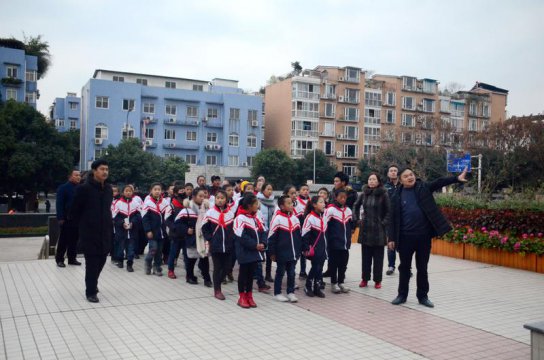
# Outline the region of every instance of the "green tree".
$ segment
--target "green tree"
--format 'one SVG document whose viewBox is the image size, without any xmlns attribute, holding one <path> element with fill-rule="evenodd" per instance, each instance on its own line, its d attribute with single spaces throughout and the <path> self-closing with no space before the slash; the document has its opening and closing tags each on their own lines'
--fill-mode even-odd
<svg viewBox="0 0 544 360">
<path fill-rule="evenodd" d="M 177 180 L 184 181 L 185 179 L 185 173 L 189 170 L 189 166 L 184 160 L 179 157 L 170 157 L 166 158 L 162 158 L 159 168 L 159 174 L 155 177 L 155 181 L 158 181 L 168 186 Z"/>
<path fill-rule="evenodd" d="M 38 74 L 38 79 L 43 78 L 49 69 L 51 65 L 51 56 L 49 52 L 49 45 L 47 41 L 43 41 L 42 35 L 32 36 L 28 36 L 24 35 L 25 53 L 28 55 L 32 55 L 37 56 Z"/>
<path fill-rule="evenodd" d="M 288 184 L 293 183 L 293 178 L 295 167 L 294 161 L 282 150 L 274 149 L 265 149 L 257 154 L 254 160 L 251 172 L 254 178 L 260 175 L 262 175 L 272 184 L 275 189 L 281 189 Z"/>
<path fill-rule="evenodd" d="M 324 153 L 320 150 L 315 150 L 315 175 L 317 184 L 329 184 L 333 182 L 334 175 L 337 171 L 335 166 L 331 165 Z M 309 180 L 313 180 L 314 158 L 314 152 L 308 152 L 303 159 L 295 160 L 295 172 L 293 178 L 295 185 L 300 185 L 305 183 Z"/>
<path fill-rule="evenodd" d="M 291 67 L 293 68 L 293 74 L 295 75 L 299 75 L 303 69 L 299 61 L 296 61 L 291 63 Z"/>
<path fill-rule="evenodd" d="M 0 168 L 4 170 L 0 172 L 0 192 L 10 195 L 16 192 L 25 194 L 27 205 L 27 210 L 32 210 L 37 191 L 49 191 L 53 189 L 59 184 L 65 181 L 68 173 L 76 164 L 74 155 L 79 150 L 66 136 L 59 134 L 52 124 L 47 123 L 43 115 L 28 105 L 10 100 L 0 105 Z"/>
</svg>

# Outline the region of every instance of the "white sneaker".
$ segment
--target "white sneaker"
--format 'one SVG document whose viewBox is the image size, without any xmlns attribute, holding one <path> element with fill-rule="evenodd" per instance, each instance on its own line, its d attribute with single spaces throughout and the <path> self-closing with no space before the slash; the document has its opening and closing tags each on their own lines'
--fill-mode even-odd
<svg viewBox="0 0 544 360">
<path fill-rule="evenodd" d="M 336 284 L 331 284 L 331 292 L 337 294 L 341 292 L 342 291 L 340 287 Z"/>
<path fill-rule="evenodd" d="M 300 287 L 297 283 L 294 288 L 296 289 L 294 290 L 298 290 Z"/>
<path fill-rule="evenodd" d="M 290 299 L 284 295 L 282 294 L 278 294 L 274 296 L 274 299 L 280 302 L 286 302 L 290 301 Z"/>
<path fill-rule="evenodd" d="M 351 289 L 343 284 L 338 284 L 339 287 L 342 293 L 348 293 Z"/>
<path fill-rule="evenodd" d="M 289 293 L 291 294 L 287 294 L 287 296 L 288 300 L 292 303 L 294 303 L 298 301 L 298 299 L 295 295 L 294 293 Z"/>
</svg>

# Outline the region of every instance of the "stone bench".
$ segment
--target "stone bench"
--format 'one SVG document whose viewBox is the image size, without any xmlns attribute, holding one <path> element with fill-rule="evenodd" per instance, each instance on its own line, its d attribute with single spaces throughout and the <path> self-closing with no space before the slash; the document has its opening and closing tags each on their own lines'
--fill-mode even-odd
<svg viewBox="0 0 544 360">
<path fill-rule="evenodd" d="M 540 360 L 544 359 L 544 321 L 540 321 L 532 323 L 526 324 L 523 327 L 531 331 L 531 360 Z"/>
</svg>

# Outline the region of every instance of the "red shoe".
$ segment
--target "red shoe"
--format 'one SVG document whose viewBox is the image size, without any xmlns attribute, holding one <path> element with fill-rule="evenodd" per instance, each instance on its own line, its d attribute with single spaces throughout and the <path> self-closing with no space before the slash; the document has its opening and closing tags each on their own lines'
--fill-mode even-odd
<svg viewBox="0 0 544 360">
<path fill-rule="evenodd" d="M 247 299 L 247 294 L 245 293 L 239 293 L 239 299 L 237 303 L 237 305 L 243 308 L 248 309 L 250 308 L 250 306 Z"/>
<path fill-rule="evenodd" d="M 375 285 L 376 290 L 377 289 L 381 289 L 382 285 L 381 287 L 381 282 L 376 282 Z"/>
<path fill-rule="evenodd" d="M 363 288 L 368 286 L 368 282 L 366 280 L 362 280 L 359 285 L 359 287 Z"/>
<path fill-rule="evenodd" d="M 246 298 L 248 303 L 251 308 L 256 308 L 257 306 L 257 305 L 254 300 L 252 294 L 252 292 L 251 291 L 246 293 Z"/>
<path fill-rule="evenodd" d="M 168 278 L 172 279 L 176 279 L 177 277 L 174 272 L 173 270 L 169 270 L 168 273 Z"/>
<path fill-rule="evenodd" d="M 214 292 L 214 297 L 219 300 L 224 300 L 226 299 L 224 295 L 221 291 L 222 290 L 218 290 Z"/>
</svg>

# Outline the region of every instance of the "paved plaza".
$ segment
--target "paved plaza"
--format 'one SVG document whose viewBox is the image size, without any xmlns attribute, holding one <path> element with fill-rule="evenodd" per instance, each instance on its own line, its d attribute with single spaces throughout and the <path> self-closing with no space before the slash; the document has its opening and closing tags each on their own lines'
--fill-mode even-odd
<svg viewBox="0 0 544 360">
<path fill-rule="evenodd" d="M 1 324 L 0 359 L 310 359 L 528 359 L 530 355 L 530 334 L 522 325 L 528 322 L 544 319 L 544 275 L 431 255 L 430 267 L 431 299 L 437 307 L 429 309 L 418 304 L 413 286 L 407 304 L 393 307 L 390 302 L 396 295 L 398 275 L 385 276 L 382 289 L 358 288 L 360 277 L 360 246 L 354 245 L 351 251 L 347 280 L 353 291 L 348 294 L 333 295 L 327 285 L 325 299 L 308 298 L 298 289 L 299 302 L 295 304 L 278 303 L 268 294 L 254 293 L 258 308 L 247 310 L 236 306 L 237 295 L 236 282 L 223 286 L 227 301 L 216 300 L 208 288 L 186 284 L 181 269 L 177 268 L 178 280 L 144 275 L 143 260 L 137 260 L 134 274 L 115 267 L 108 260 L 99 283 L 99 304 L 90 304 L 84 297 L 84 267 L 57 268 L 53 259 L 0 263 L 0 316 Z"/>
</svg>

